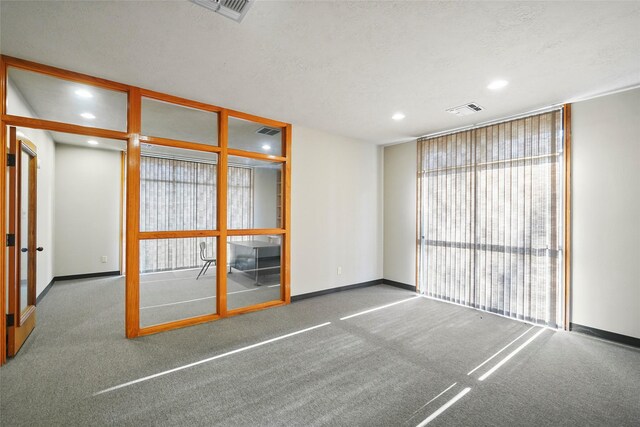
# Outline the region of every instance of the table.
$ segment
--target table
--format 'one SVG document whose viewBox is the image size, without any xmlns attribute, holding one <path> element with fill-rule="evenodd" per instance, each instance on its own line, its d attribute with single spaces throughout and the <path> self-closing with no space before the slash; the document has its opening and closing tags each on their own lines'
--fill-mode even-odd
<svg viewBox="0 0 640 427">
<path fill-rule="evenodd" d="M 257 285 L 260 285 L 260 275 L 274 274 L 280 271 L 281 265 L 281 247 L 280 243 L 274 243 L 258 240 L 250 240 L 246 241 L 233 241 L 229 242 L 231 250 L 231 259 L 230 266 L 246 274 L 253 276 Z"/>
</svg>

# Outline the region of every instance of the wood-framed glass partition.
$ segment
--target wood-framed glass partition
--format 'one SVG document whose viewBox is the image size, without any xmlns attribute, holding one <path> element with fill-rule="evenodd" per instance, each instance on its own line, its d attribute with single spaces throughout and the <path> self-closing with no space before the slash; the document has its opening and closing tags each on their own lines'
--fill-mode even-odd
<svg viewBox="0 0 640 427">
<path fill-rule="evenodd" d="M 0 56 L 1 137 L 2 155 L 6 158 L 7 126 L 19 126 L 55 132 L 127 141 L 125 210 L 126 336 L 131 338 L 289 303 L 291 125 L 273 120 L 11 57 Z M 64 104 L 66 97 L 93 97 L 99 112 L 43 109 L 36 115 L 14 111 L 8 103 L 9 78 L 22 85 L 22 91 L 37 91 L 44 86 L 56 88 L 53 96 Z M 5 362 L 6 325 L 1 321 L 0 362 Z M 0 313 L 4 319 L 6 278 L 0 296 Z M 6 163 L 2 162 L 0 185 L 6 189 Z M 5 201 L 2 197 L 2 232 L 6 234 Z M 0 273 L 5 279 L 7 265 L 3 261 Z M 6 249 L 3 245 L 1 256 L 6 260 Z M 102 121 L 102 117 L 111 117 L 111 122 Z"/>
</svg>

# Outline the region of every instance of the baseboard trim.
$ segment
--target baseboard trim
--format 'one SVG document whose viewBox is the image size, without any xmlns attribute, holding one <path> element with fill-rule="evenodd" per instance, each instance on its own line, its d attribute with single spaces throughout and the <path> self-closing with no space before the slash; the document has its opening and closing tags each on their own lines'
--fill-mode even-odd
<svg viewBox="0 0 640 427">
<path fill-rule="evenodd" d="M 60 276 L 56 276 L 53 280 L 57 282 L 58 281 L 74 280 L 81 279 L 93 278 L 113 276 L 117 276 L 121 275 L 120 271 L 107 271 L 109 272 L 104 272 L 92 273 L 72 275 Z"/>
<path fill-rule="evenodd" d="M 574 323 L 570 323 L 570 331 L 576 332 L 611 341 L 635 347 L 640 348 L 640 338 L 633 337 L 599 329 L 578 324 Z"/>
<path fill-rule="evenodd" d="M 359 283 L 337 287 L 308 293 L 297 295 L 291 296 L 291 302 L 294 302 L 306 299 L 329 294 L 339 292 L 350 290 L 358 288 L 367 287 L 376 285 L 383 284 L 383 279 L 377 279 L 375 280 Z"/>
<path fill-rule="evenodd" d="M 49 291 L 54 283 L 56 279 L 54 277 L 40 294 L 40 295 L 37 296 L 36 301 L 36 306 L 39 304 Z"/>
<path fill-rule="evenodd" d="M 383 284 L 384 284 L 392 286 L 411 291 L 416 292 L 416 288 L 415 286 L 387 279 L 383 279 Z"/>
</svg>

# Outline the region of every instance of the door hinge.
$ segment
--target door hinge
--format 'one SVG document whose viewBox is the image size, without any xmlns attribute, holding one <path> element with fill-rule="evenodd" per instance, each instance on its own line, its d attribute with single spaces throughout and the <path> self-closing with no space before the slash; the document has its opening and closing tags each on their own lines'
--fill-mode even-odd
<svg viewBox="0 0 640 427">
<path fill-rule="evenodd" d="M 16 158 L 15 154 L 9 153 L 7 153 L 7 166 L 10 167 L 15 167 L 16 165 Z"/>
<path fill-rule="evenodd" d="M 7 247 L 11 247 L 15 246 L 15 234 L 7 234 L 6 237 L 6 245 Z"/>
<path fill-rule="evenodd" d="M 14 326 L 14 314 L 7 314 L 6 317 L 6 325 L 7 327 L 11 327 Z"/>
</svg>

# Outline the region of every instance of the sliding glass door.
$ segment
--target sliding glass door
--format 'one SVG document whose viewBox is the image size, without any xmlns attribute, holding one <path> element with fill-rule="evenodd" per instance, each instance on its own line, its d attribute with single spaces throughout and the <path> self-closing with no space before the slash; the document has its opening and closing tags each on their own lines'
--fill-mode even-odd
<svg viewBox="0 0 640 427">
<path fill-rule="evenodd" d="M 564 286 L 563 274 L 564 210 L 564 147 L 562 111 L 558 110 L 512 121 L 418 141 L 419 161 L 418 195 L 419 217 L 419 249 L 418 281 L 421 292 L 432 297 L 474 307 L 507 316 L 552 326 L 562 326 Z"/>
</svg>

